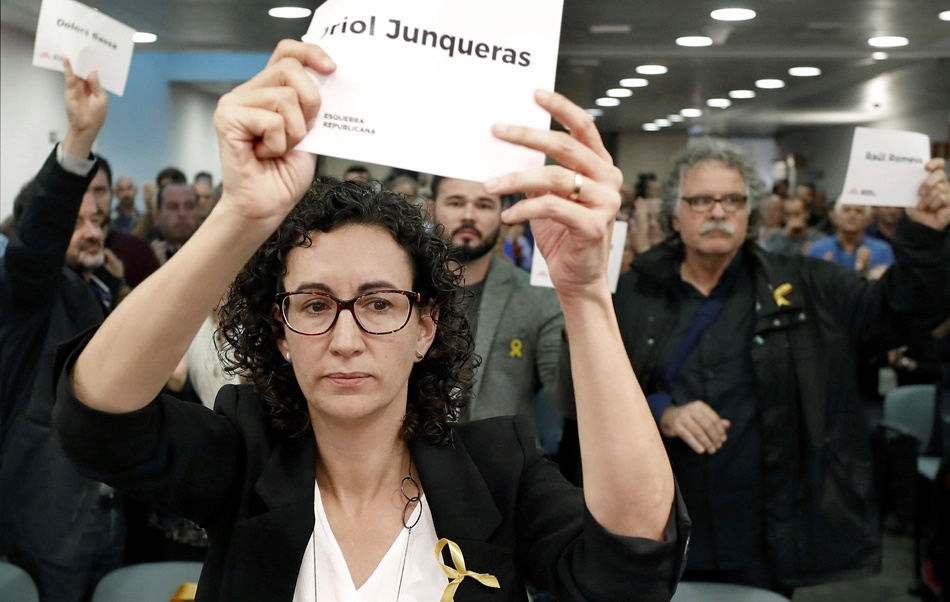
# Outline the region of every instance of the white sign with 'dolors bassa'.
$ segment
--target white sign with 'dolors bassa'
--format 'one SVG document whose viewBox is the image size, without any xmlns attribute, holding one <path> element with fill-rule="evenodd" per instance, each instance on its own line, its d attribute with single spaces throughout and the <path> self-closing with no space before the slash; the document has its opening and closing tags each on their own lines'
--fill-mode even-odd
<svg viewBox="0 0 950 602">
<path fill-rule="evenodd" d="M 76 75 L 86 80 L 91 71 L 97 71 L 100 83 L 103 88 L 120 96 L 124 93 L 134 46 L 133 37 L 135 30 L 104 14 L 74 0 L 42 0 L 34 48 L 33 65 L 62 72 L 64 58 L 68 58 Z"/>
</svg>

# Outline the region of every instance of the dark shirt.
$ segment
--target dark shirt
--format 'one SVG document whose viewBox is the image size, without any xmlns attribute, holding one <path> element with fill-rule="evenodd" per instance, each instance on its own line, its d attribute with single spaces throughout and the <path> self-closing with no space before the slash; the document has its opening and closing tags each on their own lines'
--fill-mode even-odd
<svg viewBox="0 0 950 602">
<path fill-rule="evenodd" d="M 462 303 L 469 321 L 473 340 L 477 331 L 481 301 L 485 287 L 485 279 L 470 286 L 461 287 L 462 295 Z"/>
<path fill-rule="evenodd" d="M 866 236 L 872 237 L 881 240 L 885 242 L 890 243 L 891 241 L 890 237 L 883 233 L 877 224 L 878 223 L 872 223 L 866 227 L 865 232 Z"/>
<path fill-rule="evenodd" d="M 670 386 L 673 403 L 679 406 L 697 400 L 705 401 L 723 418 L 732 421 L 723 447 L 714 454 L 698 454 L 679 438 L 666 439 L 668 454 L 693 522 L 688 568 L 698 570 L 734 569 L 747 566 L 751 561 L 764 556 L 764 536 L 762 516 L 761 431 L 758 401 L 755 394 L 751 346 L 754 333 L 755 303 L 752 266 L 741 250 L 723 275 L 712 296 L 726 293 L 729 300 L 686 358 Z M 683 337 L 690 330 L 695 316 L 707 298 L 691 285 L 681 281 L 677 291 L 679 312 L 675 327 L 661 351 L 661 361 L 657 371 L 657 381 Z"/>
<path fill-rule="evenodd" d="M 151 245 L 146 241 L 138 237 L 123 232 L 110 229 L 105 242 L 106 247 L 114 252 L 123 263 L 125 272 L 124 276 L 126 282 L 130 287 L 134 288 L 150 275 L 159 268 L 159 264 Z"/>
<path fill-rule="evenodd" d="M 112 216 L 110 223 L 111 227 L 114 229 L 124 233 L 130 233 L 137 223 L 140 217 L 140 215 L 136 212 L 135 216 L 130 216 L 120 211 L 115 211 Z"/>
</svg>

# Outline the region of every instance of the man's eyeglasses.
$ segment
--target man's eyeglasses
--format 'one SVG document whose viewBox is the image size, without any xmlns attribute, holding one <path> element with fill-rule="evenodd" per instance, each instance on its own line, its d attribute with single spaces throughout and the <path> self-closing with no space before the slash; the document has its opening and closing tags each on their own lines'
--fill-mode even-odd
<svg viewBox="0 0 950 602">
<path fill-rule="evenodd" d="M 682 197 L 682 201 L 685 201 L 693 211 L 700 213 L 705 213 L 711 211 L 716 202 L 721 203 L 724 210 L 728 213 L 734 213 L 746 207 L 747 195 L 736 193 L 716 197 L 709 195 L 696 195 L 688 197 Z"/>
<path fill-rule="evenodd" d="M 306 291 L 288 292 L 280 293 L 275 296 L 275 302 L 280 306 L 284 323 L 293 331 L 299 334 L 311 336 L 325 334 L 333 328 L 342 311 L 349 310 L 362 331 L 374 335 L 382 335 L 394 333 L 405 327 L 411 315 L 413 304 L 422 302 L 422 295 L 416 292 L 403 290 L 379 290 L 364 294 L 349 300 L 342 300 L 325 293 Z"/>
</svg>

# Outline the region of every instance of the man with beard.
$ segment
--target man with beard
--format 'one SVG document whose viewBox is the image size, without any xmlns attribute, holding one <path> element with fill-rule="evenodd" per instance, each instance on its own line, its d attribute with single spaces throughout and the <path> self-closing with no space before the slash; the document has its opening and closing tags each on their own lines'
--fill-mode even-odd
<svg viewBox="0 0 950 602">
<path fill-rule="evenodd" d="M 112 196 L 108 180 L 90 149 L 106 117 L 108 100 L 94 71 L 85 82 L 73 74 L 67 62 L 65 68 L 68 132 L 32 182 L 22 192 L 15 206 L 16 223 L 7 252 L 0 264 L 0 456 L 0 552 L 29 572 L 38 585 L 43 602 L 87 600 L 99 578 L 121 564 L 124 541 L 122 510 L 111 488 L 78 475 L 50 428 L 54 394 L 52 378 L 54 353 L 59 343 L 103 321 L 116 292 L 93 274 L 104 262 L 103 208 Z"/>
<path fill-rule="evenodd" d="M 463 287 L 466 309 L 475 339 L 475 350 L 480 359 L 472 401 L 467 408 L 463 420 L 474 420 L 501 415 L 520 414 L 535 423 L 534 399 L 541 386 L 553 398 L 557 375 L 557 365 L 563 326 L 563 317 L 555 290 L 530 286 L 528 274 L 492 252 L 500 236 L 503 198 L 487 193 L 482 183 L 437 176 L 433 179 L 431 213 L 440 235 L 452 244 L 460 254 L 463 272 Z"/>
<path fill-rule="evenodd" d="M 189 184 L 172 181 L 161 186 L 157 193 L 156 224 L 160 233 L 161 239 L 152 242 L 153 249 L 160 264 L 164 264 L 194 233 L 198 225 L 198 205 L 195 192 Z"/>
</svg>

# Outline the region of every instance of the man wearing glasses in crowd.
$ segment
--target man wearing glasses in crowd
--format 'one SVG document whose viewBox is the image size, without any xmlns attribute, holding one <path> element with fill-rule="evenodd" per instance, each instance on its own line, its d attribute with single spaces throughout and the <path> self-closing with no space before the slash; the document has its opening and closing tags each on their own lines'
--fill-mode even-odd
<svg viewBox="0 0 950 602">
<path fill-rule="evenodd" d="M 893 348 L 908 323 L 934 324 L 938 318 L 943 267 L 950 261 L 944 248 L 950 215 L 950 197 L 943 159 L 930 160 L 917 208 L 909 210 L 892 240 L 899 260 L 881 280 L 871 282 L 839 266 L 805 257 L 773 255 L 754 244 L 759 208 L 767 193 L 752 159 L 726 143 L 709 139 L 695 141 L 674 158 L 672 173 L 664 188 L 664 222 L 677 235 L 636 259 L 630 272 L 621 277 L 614 302 L 626 349 L 665 441 L 670 460 L 692 520 L 691 544 L 684 579 L 738 583 L 773 589 L 789 594 L 794 587 L 872 574 L 880 570 L 880 539 L 872 482 L 869 444 L 857 382 L 857 349 Z M 572 415 L 571 399 L 562 395 L 565 413 Z M 557 391 L 567 394 L 572 388 L 562 383 Z"/>
</svg>

